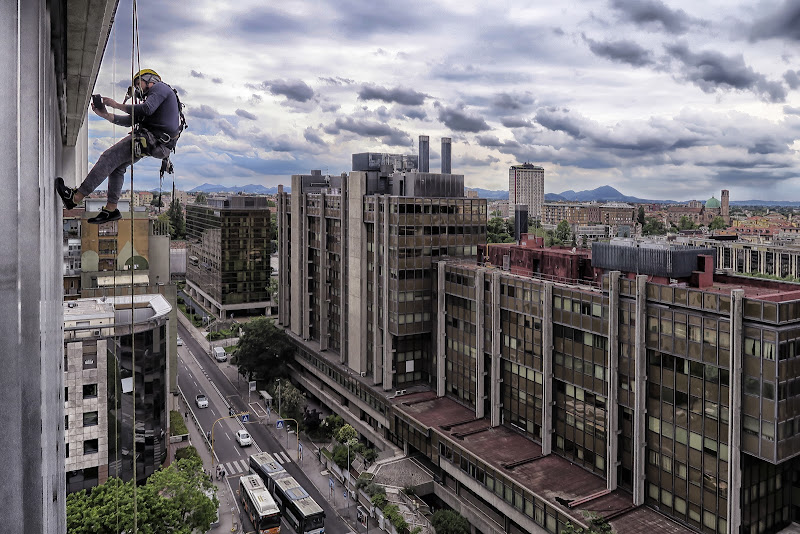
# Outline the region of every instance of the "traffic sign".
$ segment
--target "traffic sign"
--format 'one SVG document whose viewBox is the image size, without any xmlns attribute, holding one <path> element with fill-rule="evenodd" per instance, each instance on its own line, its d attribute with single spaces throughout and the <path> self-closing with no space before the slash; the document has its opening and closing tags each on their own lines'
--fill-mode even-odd
<svg viewBox="0 0 800 534">
<path fill-rule="evenodd" d="M 345 499 L 348 498 L 348 491 L 346 490 L 344 490 L 343 495 Z"/>
<path fill-rule="evenodd" d="M 249 422 L 249 413 L 243 413 L 241 419 L 243 423 L 245 423 Z"/>
<path fill-rule="evenodd" d="M 283 429 L 284 423 L 284 421 L 279 419 L 279 420 L 276 421 L 276 427 L 278 430 Z"/>
</svg>

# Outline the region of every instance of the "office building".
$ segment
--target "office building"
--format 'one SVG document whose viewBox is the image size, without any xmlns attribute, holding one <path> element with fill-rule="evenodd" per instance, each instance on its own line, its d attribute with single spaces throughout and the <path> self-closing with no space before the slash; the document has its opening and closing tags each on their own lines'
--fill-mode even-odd
<svg viewBox="0 0 800 534">
<path fill-rule="evenodd" d="M 543 206 L 545 197 L 544 188 L 544 168 L 529 163 L 525 163 L 520 165 L 511 165 L 509 172 L 509 205 L 524 204 L 528 206 L 529 216 L 530 220 L 542 220 L 543 214 Z"/>
<path fill-rule="evenodd" d="M 0 248 L 4 251 L 0 276 L 0 315 L 5 319 L 0 338 L 4 369 L 0 378 L 0 420 L 4 475 L 2 510 L 4 528 L 10 532 L 61 534 L 66 531 L 64 459 L 62 339 L 63 247 L 62 205 L 52 188 L 57 175 L 74 187 L 85 176 L 88 164 L 87 110 L 117 5 L 113 0 L 93 2 L 91 9 L 80 9 L 76 2 L 27 1 L 4 4 L 0 24 L 0 68 L 5 78 L 0 114 L 4 137 L 0 150 L 0 166 L 4 169 L 0 182 L 4 192 L 0 206 L 10 229 L 0 233 Z"/>
<path fill-rule="evenodd" d="M 431 362 L 432 303 L 431 264 L 443 257 L 474 256 L 486 233 L 486 200 L 464 198 L 463 175 L 417 172 L 417 165 L 404 165 L 416 157 L 384 154 L 353 154 L 353 172 L 342 176 L 322 176 L 319 171 L 292 177 L 292 193 L 278 192 L 280 324 L 319 351 L 332 353 L 353 372 L 362 374 L 385 390 L 434 380 Z"/>
<path fill-rule="evenodd" d="M 293 195 L 279 194 L 280 258 L 286 258 L 281 278 L 281 322 L 298 348 L 293 379 L 378 446 L 393 445 L 424 458 L 438 481 L 431 490 L 482 532 L 560 532 L 568 524 L 586 526 L 586 512 L 600 513 L 616 532 L 778 532 L 800 515 L 793 493 L 798 475 L 797 407 L 800 403 L 794 377 L 800 336 L 800 285 L 760 281 L 716 273 L 714 249 L 630 242 L 594 245 L 592 252 L 534 250 L 518 255 L 515 246 L 479 245 L 477 257 L 467 253 L 427 260 L 427 230 L 417 233 L 417 213 L 444 200 L 366 194 L 356 186 L 361 183 L 399 184 L 401 176 L 373 177 L 353 173 L 339 184 L 342 195 L 304 189 L 303 177 L 293 176 Z M 460 213 L 439 210 L 438 224 L 450 226 Z M 409 286 L 409 261 L 425 270 Z"/>
<path fill-rule="evenodd" d="M 85 211 L 82 207 L 77 209 L 63 211 L 63 288 L 64 300 L 70 300 L 80 298 L 81 282 L 81 249 L 82 245 L 81 236 L 81 219 Z"/>
<path fill-rule="evenodd" d="M 271 251 L 270 232 L 270 214 L 265 197 L 234 195 L 228 197 L 210 198 L 207 205 L 190 204 L 186 208 L 187 263 L 186 268 L 186 292 L 210 312 L 221 318 L 229 317 L 234 314 L 263 314 L 270 303 L 267 288 L 270 276 L 269 260 Z"/>
<path fill-rule="evenodd" d="M 133 479 L 135 463 L 136 481 L 140 483 L 159 468 L 166 458 L 168 438 L 167 395 L 168 384 L 169 318 L 172 307 L 163 295 L 136 295 L 133 299 L 133 319 L 130 296 L 73 300 L 64 303 L 64 422 L 67 492 L 73 492 L 103 484 L 110 477 L 119 477 L 126 481 Z"/>
</svg>

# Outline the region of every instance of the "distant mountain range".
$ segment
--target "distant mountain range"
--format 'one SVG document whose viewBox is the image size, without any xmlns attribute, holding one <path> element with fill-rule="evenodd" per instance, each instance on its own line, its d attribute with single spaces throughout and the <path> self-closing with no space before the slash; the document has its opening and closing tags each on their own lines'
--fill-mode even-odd
<svg viewBox="0 0 800 534">
<path fill-rule="evenodd" d="M 270 195 L 277 194 L 278 190 L 277 186 L 268 188 L 261 185 L 251 184 L 240 186 L 227 186 L 216 184 L 205 183 L 188 191 L 190 193 L 238 193 L 259 194 Z M 290 192 L 291 187 L 285 186 L 284 189 L 285 192 Z"/>
<path fill-rule="evenodd" d="M 550 202 L 564 201 L 575 202 L 605 202 L 652 203 L 667 204 L 688 202 L 686 201 L 643 199 L 636 197 L 625 195 L 608 184 L 595 189 L 579 191 L 568 190 L 558 194 L 552 193 L 545 193 L 545 201 Z M 205 183 L 190 190 L 189 193 L 240 193 L 272 195 L 277 194 L 277 187 L 265 187 L 261 185 L 251 184 L 240 186 L 225 186 L 218 184 Z M 744 206 L 777 206 L 800 207 L 799 201 L 751 200 L 743 200 L 741 201 L 731 201 L 731 205 Z M 477 192 L 479 197 L 491 200 L 501 200 L 508 199 L 509 192 L 505 190 L 490 190 L 478 188 L 465 188 Z M 284 186 L 284 191 L 290 193 L 292 189 L 288 186 Z M 707 199 L 696 199 L 704 201 Z"/>
<path fill-rule="evenodd" d="M 689 201 L 643 199 L 623 194 L 611 186 L 605 185 L 592 190 L 585 190 L 576 192 L 572 190 L 565 191 L 559 194 L 551 193 L 545 193 L 545 201 L 550 202 L 566 201 L 573 202 L 624 202 L 637 204 L 652 203 L 664 204 L 683 203 Z M 731 206 L 781 206 L 796 207 L 800 206 L 799 201 L 753 200 L 743 200 L 739 201 L 730 201 Z M 500 190 L 487 190 L 475 188 L 480 198 L 493 199 L 508 199 L 508 191 Z M 705 202 L 706 199 L 696 199 Z"/>
</svg>

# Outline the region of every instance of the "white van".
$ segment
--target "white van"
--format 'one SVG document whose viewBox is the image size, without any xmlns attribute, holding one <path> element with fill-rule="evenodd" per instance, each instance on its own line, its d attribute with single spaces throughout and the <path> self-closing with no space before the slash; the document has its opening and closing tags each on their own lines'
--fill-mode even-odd
<svg viewBox="0 0 800 534">
<path fill-rule="evenodd" d="M 228 358 L 224 348 L 220 347 L 212 347 L 212 353 L 217 362 L 226 362 Z"/>
</svg>

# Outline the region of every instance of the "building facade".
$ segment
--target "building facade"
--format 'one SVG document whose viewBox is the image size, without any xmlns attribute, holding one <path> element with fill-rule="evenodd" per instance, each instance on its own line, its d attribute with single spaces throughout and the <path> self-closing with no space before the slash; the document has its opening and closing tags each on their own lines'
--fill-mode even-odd
<svg viewBox="0 0 800 534">
<path fill-rule="evenodd" d="M 0 148 L 0 165 L 4 170 L 0 179 L 4 193 L 0 203 L 9 226 L 0 235 L 3 258 L 0 270 L 0 314 L 5 320 L 0 336 L 4 364 L 0 382 L 0 424 L 3 430 L 0 439 L 5 476 L 2 506 L 4 528 L 11 532 L 60 534 L 66 531 L 64 460 L 62 341 L 63 247 L 62 204 L 53 191 L 54 178 L 61 175 L 69 186 L 76 186 L 85 175 L 88 164 L 87 110 L 117 5 L 116 1 L 101 1 L 82 11 L 70 2 L 31 1 L 3 4 L 0 20 L 0 67 L 6 79 L 0 106 L 0 120 L 5 137 Z"/>
<path fill-rule="evenodd" d="M 135 476 L 139 484 L 159 468 L 166 458 L 169 431 L 167 410 L 169 330 L 169 315 L 173 308 L 162 295 L 135 295 L 132 318 L 130 296 L 74 300 L 64 304 L 65 335 L 64 346 L 64 368 L 65 390 L 64 412 L 67 492 L 73 492 L 103 484 L 110 477 L 119 477 L 128 482 Z"/>
<path fill-rule="evenodd" d="M 190 204 L 186 208 L 187 262 L 186 267 L 186 290 L 192 297 L 217 316 L 223 318 L 235 313 L 263 313 L 270 304 L 267 288 L 270 276 L 269 260 L 272 246 L 270 240 L 270 214 L 265 197 L 236 195 L 225 198 L 210 198 L 207 205 Z"/>
<path fill-rule="evenodd" d="M 528 211 L 530 220 L 542 220 L 543 214 L 543 206 L 545 197 L 544 186 L 544 168 L 529 163 L 525 163 L 520 165 L 512 165 L 509 170 L 509 205 L 524 204 L 528 206 Z"/>
<path fill-rule="evenodd" d="M 378 343 L 394 330 L 357 314 L 354 303 L 363 301 L 384 317 L 408 301 L 408 286 L 393 286 L 393 265 L 368 253 L 395 244 L 369 238 L 377 229 L 346 227 L 348 257 L 366 258 L 363 279 L 355 280 L 334 269 L 324 232 L 320 234 L 321 256 L 292 233 L 281 252 L 293 274 L 282 279 L 281 289 L 292 295 L 280 318 L 298 349 L 294 380 L 356 428 L 364 439 L 422 453 L 435 475 L 434 493 L 465 516 L 480 532 L 561 532 L 568 522 L 585 526 L 584 512 L 597 511 L 619 533 L 643 531 L 729 533 L 778 532 L 800 516 L 800 503 L 793 497 L 798 476 L 797 392 L 793 386 L 800 334 L 800 285 L 757 281 L 714 273 L 715 252 L 713 248 L 597 245 L 592 252 L 592 272 L 580 271 L 581 257 L 546 260 L 544 251 L 524 265 L 536 278 L 457 257 L 432 260 L 430 299 L 424 292 L 415 311 L 432 331 L 430 344 L 404 370 L 426 370 L 420 380 L 401 381 L 403 357 L 369 363 Z M 332 216 L 338 205 L 323 192 L 303 191 L 301 177 L 293 177 L 293 192 L 301 192 L 302 201 L 282 193 L 278 205 L 282 228 L 316 236 L 316 227 L 334 227 Z M 374 199 L 357 192 L 349 198 L 364 199 L 354 219 L 351 202 L 347 221 L 378 221 L 382 202 L 391 222 L 396 212 L 398 257 L 407 232 L 409 206 L 429 199 L 397 199 Z M 353 334 L 338 346 L 324 344 L 328 295 L 335 306 L 337 293 L 347 293 L 350 306 L 336 311 Z M 390 337 L 393 353 L 408 355 L 403 339 Z M 568 268 L 569 275 L 545 272 L 556 263 Z M 395 380 L 387 382 L 385 370 L 390 361 Z"/>
<path fill-rule="evenodd" d="M 474 256 L 486 233 L 486 200 L 463 198 L 463 175 L 421 173 L 412 168 L 368 163 L 388 160 L 391 155 L 373 155 L 371 159 L 357 153 L 353 156 L 354 170 L 349 175 L 323 177 L 319 171 L 292 177 L 292 195 L 279 191 L 278 200 L 279 250 L 279 286 L 280 300 L 278 322 L 303 339 L 315 344 L 321 350 L 337 354 L 341 362 L 354 372 L 367 376 L 386 390 L 414 383 L 427 383 L 434 379 L 431 363 L 432 303 L 431 264 L 443 257 Z M 411 160 L 402 156 L 393 156 L 397 162 Z"/>
</svg>

